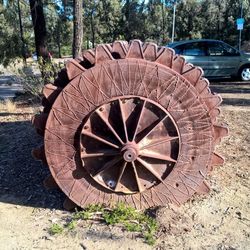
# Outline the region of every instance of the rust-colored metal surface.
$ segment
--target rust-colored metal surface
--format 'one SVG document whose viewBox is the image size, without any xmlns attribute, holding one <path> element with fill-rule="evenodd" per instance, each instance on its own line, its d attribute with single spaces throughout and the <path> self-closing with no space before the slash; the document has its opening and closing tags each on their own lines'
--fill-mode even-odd
<svg viewBox="0 0 250 250">
<path fill-rule="evenodd" d="M 223 158 L 214 152 L 215 146 L 228 132 L 227 128 L 217 124 L 216 119 L 220 112 L 218 107 L 221 102 L 220 96 L 211 93 L 208 86 L 209 82 L 203 78 L 201 69 L 186 63 L 182 57 L 174 55 L 173 50 L 150 43 L 141 43 L 138 39 L 129 43 L 117 41 L 112 44 L 100 45 L 95 49 L 83 52 L 83 58 L 69 61 L 65 69 L 60 74 L 54 85 L 50 84 L 45 86 L 43 103 L 45 107 L 43 114 L 34 116 L 33 123 L 40 134 L 44 134 L 44 146 L 33 151 L 33 155 L 48 164 L 54 180 L 67 196 L 77 205 L 83 207 L 88 204 L 122 202 L 130 204 L 139 209 L 164 204 L 171 202 L 179 205 L 187 200 L 195 193 L 209 192 L 209 188 L 204 179 L 214 166 L 223 163 Z"/>
</svg>

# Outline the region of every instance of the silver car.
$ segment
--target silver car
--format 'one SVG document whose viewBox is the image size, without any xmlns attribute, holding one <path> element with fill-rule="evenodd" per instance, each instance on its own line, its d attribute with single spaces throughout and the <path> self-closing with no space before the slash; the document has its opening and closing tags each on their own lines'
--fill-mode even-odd
<svg viewBox="0 0 250 250">
<path fill-rule="evenodd" d="M 193 40 L 181 41 L 168 44 L 168 47 L 174 49 L 177 54 L 184 56 L 187 62 L 191 63 L 196 66 L 200 66 L 203 70 L 206 77 L 210 78 L 225 77 L 238 77 L 244 81 L 250 81 L 250 54 L 240 52 L 236 49 L 229 45 L 221 41 L 216 40 L 204 39 L 197 40 Z"/>
</svg>

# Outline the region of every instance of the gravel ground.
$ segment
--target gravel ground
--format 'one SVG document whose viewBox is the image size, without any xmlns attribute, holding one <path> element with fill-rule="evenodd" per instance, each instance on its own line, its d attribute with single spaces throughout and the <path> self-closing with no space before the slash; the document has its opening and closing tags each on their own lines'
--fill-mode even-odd
<svg viewBox="0 0 250 250">
<path fill-rule="evenodd" d="M 0 78 L 0 100 L 3 100 L 13 98 L 15 96 L 16 92 L 22 92 L 23 89 L 21 85 L 17 84 L 15 84 L 12 82 L 12 78 L 11 75 L 1 75 Z"/>
</svg>

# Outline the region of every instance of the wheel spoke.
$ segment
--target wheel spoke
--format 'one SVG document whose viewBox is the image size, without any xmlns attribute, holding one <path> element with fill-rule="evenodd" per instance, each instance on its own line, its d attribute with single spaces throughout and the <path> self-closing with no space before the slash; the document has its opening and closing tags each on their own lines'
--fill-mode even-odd
<svg viewBox="0 0 250 250">
<path fill-rule="evenodd" d="M 174 162 L 175 162 L 177 161 L 169 156 L 157 153 L 146 152 L 144 151 L 140 151 L 140 154 L 138 155 L 142 156 L 155 159 L 160 160 Z"/>
<path fill-rule="evenodd" d="M 114 135 L 119 141 L 121 144 L 125 144 L 124 143 L 120 137 L 114 129 L 106 117 L 104 117 L 102 112 L 98 110 L 96 112 L 98 115 L 103 121 Z"/>
<path fill-rule="evenodd" d="M 148 144 L 142 147 L 141 150 L 156 146 L 157 146 L 164 143 L 174 140 L 178 139 L 180 137 L 176 136 L 174 137 L 167 137 L 163 139 L 157 139 L 153 140 Z"/>
<path fill-rule="evenodd" d="M 115 148 L 119 149 L 119 146 L 112 143 L 100 137 L 93 134 L 94 133 L 88 132 L 83 130 L 82 133 L 83 134 L 92 138 L 99 141 L 112 147 Z"/>
<path fill-rule="evenodd" d="M 146 136 L 145 134 L 142 138 L 141 137 L 139 141 L 136 142 L 138 143 L 150 134 L 151 134 L 154 129 L 163 121 L 169 116 L 167 115 L 166 115 L 160 119 L 153 124 L 152 124 L 148 127 L 152 126 L 149 130 L 148 132 L 147 130 Z"/>
<path fill-rule="evenodd" d="M 162 178 L 161 177 L 154 169 L 151 165 L 139 157 L 137 159 L 138 163 L 139 162 L 150 172 L 152 172 L 150 173 L 156 177 L 156 178 L 162 182 L 163 182 Z"/>
<path fill-rule="evenodd" d="M 121 157 L 115 157 L 115 158 L 109 161 L 105 164 L 104 165 L 104 166 L 97 171 L 93 176 L 94 177 L 95 177 L 102 172 L 112 167 L 116 164 L 121 160 Z"/>
<path fill-rule="evenodd" d="M 147 101 L 143 100 L 143 104 L 140 111 L 138 120 L 136 126 L 132 140 L 133 142 L 134 140 L 138 130 L 141 119 L 144 109 L 146 102 Z"/>
<path fill-rule="evenodd" d="M 132 166 L 134 171 L 135 177 L 139 191 L 140 192 L 144 191 L 143 190 L 143 187 L 142 189 L 141 185 L 138 175 L 136 167 L 134 162 L 132 162 Z"/>
<path fill-rule="evenodd" d="M 118 151 L 110 150 L 106 150 L 106 151 L 94 153 L 91 153 L 81 152 L 81 158 L 88 158 L 108 156 L 112 156 L 119 155 L 119 152 Z"/>
<path fill-rule="evenodd" d="M 118 100 L 120 109 L 121 115 L 122 120 L 125 134 L 126 141 L 128 142 L 128 135 L 126 123 L 125 118 L 124 111 L 122 106 L 123 106 L 120 99 Z"/>
<path fill-rule="evenodd" d="M 117 182 L 115 187 L 115 191 L 117 191 L 118 185 L 120 182 L 124 172 L 127 165 L 127 161 L 126 163 L 125 161 L 121 169 L 120 170 L 119 177 L 118 175 Z"/>
</svg>

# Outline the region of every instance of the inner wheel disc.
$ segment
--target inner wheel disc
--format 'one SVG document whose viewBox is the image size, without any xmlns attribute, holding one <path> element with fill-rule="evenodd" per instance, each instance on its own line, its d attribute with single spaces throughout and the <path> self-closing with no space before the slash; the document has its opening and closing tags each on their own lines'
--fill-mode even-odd
<svg viewBox="0 0 250 250">
<path fill-rule="evenodd" d="M 164 180 L 173 169 L 178 158 L 180 137 L 177 126 L 169 113 L 159 104 L 147 98 L 136 96 L 121 96 L 113 99 L 95 109 L 89 116 L 83 126 L 81 133 L 81 138 L 80 143 L 82 164 L 92 178 L 102 186 L 114 192 L 121 192 L 127 194 L 142 192 L 147 189 L 164 181 Z"/>
</svg>

